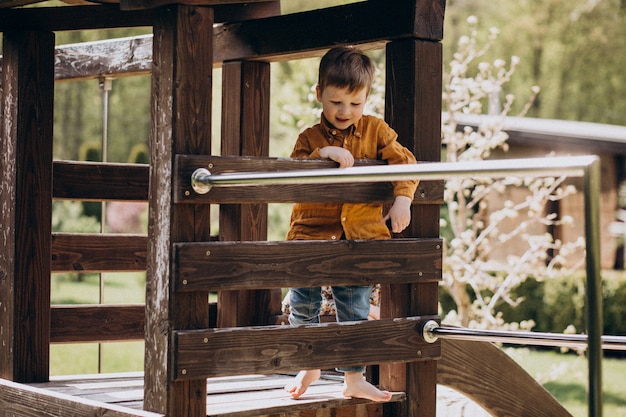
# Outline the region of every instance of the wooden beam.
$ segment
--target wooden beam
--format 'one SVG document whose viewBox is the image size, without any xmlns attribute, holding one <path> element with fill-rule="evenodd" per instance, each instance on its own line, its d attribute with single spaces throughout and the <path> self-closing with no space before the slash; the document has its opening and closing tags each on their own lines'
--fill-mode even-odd
<svg viewBox="0 0 626 417">
<path fill-rule="evenodd" d="M 53 166 L 53 198 L 58 199 L 63 199 L 89 201 L 147 201 L 149 184 L 149 166 L 141 164 L 121 164 L 111 163 L 54 161 Z"/>
<path fill-rule="evenodd" d="M 208 194 L 197 194 L 191 187 L 191 175 L 197 168 L 208 168 L 212 174 L 239 172 L 262 172 L 336 168 L 337 164 L 333 161 L 319 159 L 263 158 L 251 157 L 241 158 L 209 156 L 178 155 L 176 159 L 175 198 L 176 203 L 239 203 L 266 202 L 281 203 L 304 202 L 393 202 L 393 189 L 390 183 L 333 184 L 332 186 L 311 184 L 267 186 L 214 187 Z M 444 181 L 423 181 L 418 185 L 413 204 L 441 204 L 443 200 Z M 367 160 L 356 160 L 354 166 L 372 166 L 385 164 L 381 161 Z"/>
<path fill-rule="evenodd" d="M 440 161 L 441 143 L 441 118 L 442 48 L 441 43 L 410 39 L 393 41 L 387 46 L 386 95 L 385 118 L 398 133 L 401 142 L 411 150 L 419 161 Z M 389 415 L 408 417 L 416 415 L 431 417 L 436 416 L 436 360 L 416 363 L 402 364 L 383 364 L 380 368 L 381 385 L 387 389 L 406 391 L 408 400 L 404 405 L 390 405 Z M 381 317 L 398 317 L 418 315 L 438 314 L 438 285 L 432 282 L 405 285 L 395 284 L 382 288 Z M 412 221 L 406 233 L 411 237 L 434 238 L 439 236 L 439 205 L 412 205 Z"/>
<path fill-rule="evenodd" d="M 0 32 L 16 30 L 38 30 L 59 31 L 105 29 L 132 27 L 153 27 L 158 11 L 152 7 L 145 10 L 120 10 L 120 4 L 104 4 L 96 5 L 92 3 L 89 5 L 66 7 L 44 7 L 13 9 L 0 5 Z M 243 2 L 213 5 L 216 23 L 231 21 L 240 21 L 255 18 L 274 16 L 279 13 L 279 2 L 274 0 L 266 1 L 252 0 Z M 31 0 L 0 0 L 1 1 L 27 1 Z M 154 5 L 161 1 L 157 0 Z"/>
<path fill-rule="evenodd" d="M 269 326 L 179 331 L 175 331 L 175 361 L 176 365 L 175 378 L 181 380 L 226 375 L 239 375 L 251 373 L 267 374 L 304 369 L 324 369 L 338 366 L 367 365 L 393 360 L 402 362 L 431 360 L 440 357 L 440 343 L 427 344 L 420 335 L 421 327 L 430 317 L 410 317 L 396 319 L 295 326 Z"/>
<path fill-rule="evenodd" d="M 505 415 L 513 417 L 531 416 L 536 417 L 571 417 L 571 415 L 550 393 L 499 347 L 491 343 L 471 341 L 449 340 L 441 340 L 442 357 L 438 362 L 437 377 L 438 383 L 450 387 L 474 401 L 483 408 L 491 415 Z M 525 394 L 520 396 L 520 391 Z M 527 400 L 532 397 L 532 401 Z"/>
<path fill-rule="evenodd" d="M 4 33 L 1 85 L 2 96 L 0 130 L 0 167 L 2 182 L 0 189 L 0 224 L 3 243 L 0 248 L 0 330 L 0 377 L 19 382 L 47 381 L 49 375 L 50 263 L 51 230 L 53 109 L 54 85 L 54 34 L 50 32 L 21 32 Z"/>
<path fill-rule="evenodd" d="M 52 272 L 112 272 L 135 271 L 146 271 L 147 236 L 143 235 L 113 234 L 82 234 L 56 233 L 52 235 L 51 266 Z"/>
<path fill-rule="evenodd" d="M 175 244 L 175 284 L 177 290 L 182 291 L 226 289 L 303 287 L 327 285 L 331 282 L 335 285 L 366 285 L 381 282 L 438 282 L 441 276 L 442 241 L 438 239 L 393 239 L 379 241 L 373 240 L 345 241 L 233 242 L 185 243 Z"/>
<path fill-rule="evenodd" d="M 267 157 L 269 153 L 270 109 L 270 64 L 265 62 L 236 61 L 224 64 L 222 70 L 222 120 L 221 155 Z M 262 288 L 252 292 L 248 287 L 233 291 L 219 291 L 218 296 L 218 312 L 217 323 L 218 327 L 229 327 L 267 324 L 272 316 L 280 314 L 281 290 Z M 229 241 L 267 241 L 267 226 L 268 210 L 267 201 L 260 201 L 253 204 L 242 204 L 242 200 L 230 204 L 221 204 L 219 222 L 220 240 Z"/>
<path fill-rule="evenodd" d="M 144 340 L 145 309 L 144 305 L 74 305 L 70 306 L 53 306 L 51 310 L 51 343 L 80 343 L 126 341 L 131 340 Z"/>
<path fill-rule="evenodd" d="M 127 10 L 150 9 L 167 5 L 179 3 L 194 6 L 213 6 L 217 7 L 227 5 L 231 5 L 240 6 L 241 11 L 250 13 L 250 9 L 262 10 L 276 14 L 280 14 L 280 2 L 273 0 L 248 0 L 244 1 L 238 0 L 184 0 L 180 1 L 166 0 L 119 0 L 121 10 Z"/>
<path fill-rule="evenodd" d="M 210 211 L 208 206 L 175 205 L 172 199 L 172 179 L 175 154 L 211 154 L 211 111 L 213 56 L 213 9 L 178 5 L 160 9 L 154 28 L 154 64 L 152 78 L 152 111 L 150 181 L 150 202 L 147 293 L 146 302 L 146 344 L 144 408 L 174 416 L 206 417 L 206 380 L 202 379 L 182 382 L 172 382 L 173 371 L 171 337 L 174 329 L 207 328 L 209 320 L 206 311 L 208 292 L 182 294 L 171 292 L 172 273 L 171 266 L 172 260 L 171 245 L 175 242 L 206 241 L 210 240 Z"/>
</svg>

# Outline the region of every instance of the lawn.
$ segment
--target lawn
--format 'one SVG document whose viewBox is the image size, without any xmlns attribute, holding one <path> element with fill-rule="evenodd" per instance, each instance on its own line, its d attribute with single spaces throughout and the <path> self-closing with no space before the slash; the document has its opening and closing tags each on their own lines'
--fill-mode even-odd
<svg viewBox="0 0 626 417">
<path fill-rule="evenodd" d="M 507 348 L 507 352 L 523 367 L 543 384 L 566 408 L 575 417 L 587 417 L 587 363 L 585 358 L 572 353 L 563 354 L 556 351 L 537 350 L 522 348 Z M 144 343 L 138 342 L 91 344 L 64 344 L 51 346 L 50 375 L 58 375 L 91 374 L 101 372 L 108 373 L 138 371 L 143 370 Z M 143 303 L 145 296 L 145 273 L 126 273 L 112 274 L 106 273 L 102 287 L 98 274 L 86 274 L 80 278 L 70 275 L 54 275 L 52 281 L 52 303 L 59 304 L 97 303 L 101 299 L 107 303 Z M 618 359 L 609 357 L 603 360 L 603 410 L 605 416 L 616 417 L 626 417 L 626 358 Z"/>
</svg>

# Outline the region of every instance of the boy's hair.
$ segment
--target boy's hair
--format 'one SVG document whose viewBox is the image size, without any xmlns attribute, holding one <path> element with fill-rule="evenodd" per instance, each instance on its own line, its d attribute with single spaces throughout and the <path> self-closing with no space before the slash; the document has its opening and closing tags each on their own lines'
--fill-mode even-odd
<svg viewBox="0 0 626 417">
<path fill-rule="evenodd" d="M 352 47 L 335 47 L 327 52 L 321 60 L 319 68 L 318 87 L 323 91 L 325 87 L 330 86 L 341 88 L 347 88 L 350 93 L 366 87 L 368 95 L 375 73 L 375 66 L 369 57 L 362 52 Z"/>
</svg>

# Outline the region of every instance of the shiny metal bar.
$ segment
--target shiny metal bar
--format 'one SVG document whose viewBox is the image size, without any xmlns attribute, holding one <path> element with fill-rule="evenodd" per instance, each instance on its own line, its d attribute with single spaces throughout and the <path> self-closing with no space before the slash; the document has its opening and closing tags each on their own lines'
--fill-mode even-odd
<svg viewBox="0 0 626 417">
<path fill-rule="evenodd" d="M 213 175 L 205 168 L 198 169 L 192 174 L 191 183 L 195 192 L 199 194 L 207 194 L 212 187 L 268 185 L 282 185 L 310 183 L 323 183 L 380 182 L 417 179 L 424 180 L 447 180 L 455 178 L 479 177 L 500 178 L 511 176 L 561 176 L 582 177 L 585 173 L 586 168 L 596 160 L 597 156 L 575 156 L 571 157 L 552 157 L 462 162 L 443 162 L 359 167 L 304 170 L 275 172 L 228 173 Z"/>
<path fill-rule="evenodd" d="M 519 331 L 509 331 L 483 330 L 441 326 L 436 321 L 428 321 L 423 328 L 423 337 L 428 343 L 433 343 L 440 338 L 444 339 L 474 341 L 496 342 L 503 343 L 535 346 L 556 347 L 565 347 L 575 349 L 584 349 L 588 347 L 589 339 L 587 335 L 581 334 L 565 334 Z M 601 347 L 605 350 L 611 350 L 626 351 L 626 336 L 601 336 Z"/>
</svg>

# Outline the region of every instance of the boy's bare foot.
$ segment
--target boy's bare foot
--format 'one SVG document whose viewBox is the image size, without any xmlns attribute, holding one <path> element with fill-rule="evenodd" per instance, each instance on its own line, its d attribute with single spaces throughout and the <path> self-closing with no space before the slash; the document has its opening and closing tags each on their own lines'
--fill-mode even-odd
<svg viewBox="0 0 626 417">
<path fill-rule="evenodd" d="M 360 372 L 345 372 L 345 378 L 343 395 L 346 397 L 361 398 L 379 402 L 385 402 L 390 400 L 393 395 L 389 392 L 380 390 L 367 381 Z"/>
<path fill-rule="evenodd" d="M 292 383 L 285 386 L 285 390 L 291 394 L 292 398 L 296 399 L 303 395 L 311 384 L 319 379 L 321 375 L 321 370 L 304 370 L 299 372 Z"/>
</svg>

